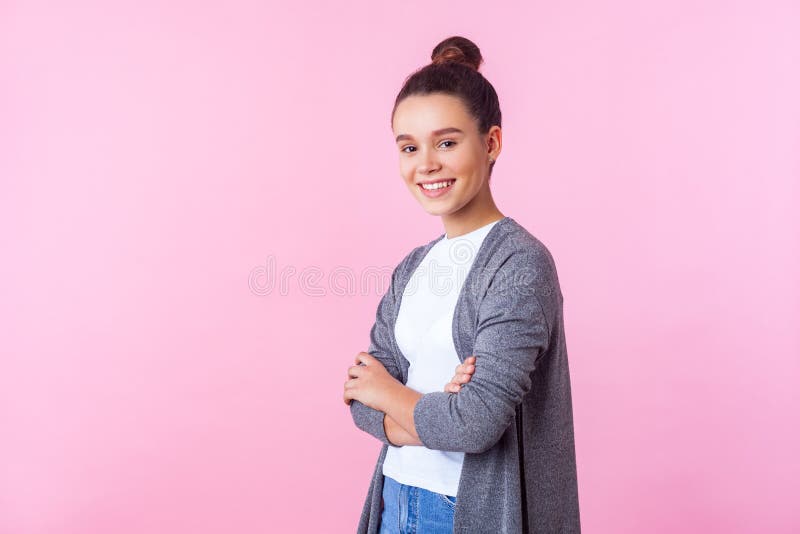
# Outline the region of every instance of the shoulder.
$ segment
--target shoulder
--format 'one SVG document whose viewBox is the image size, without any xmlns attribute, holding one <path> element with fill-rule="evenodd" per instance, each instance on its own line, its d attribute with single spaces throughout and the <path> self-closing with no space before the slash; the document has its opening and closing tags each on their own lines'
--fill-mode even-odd
<svg viewBox="0 0 800 534">
<path fill-rule="evenodd" d="M 493 298 L 481 300 L 481 306 L 486 306 L 491 317 L 500 310 L 504 313 L 517 313 L 521 311 L 526 314 L 534 308 L 540 310 L 541 315 L 533 311 L 530 317 L 543 317 L 547 325 L 548 337 L 553 325 L 559 321 L 563 300 L 554 259 L 547 246 L 539 239 L 512 218 L 506 218 L 498 225 L 497 232 L 488 234 L 485 260 L 482 263 L 482 269 L 487 270 L 485 295 L 489 295 Z"/>
<path fill-rule="evenodd" d="M 537 286 L 543 291 L 554 290 L 560 294 L 557 272 L 554 258 L 546 245 L 513 218 L 506 217 L 487 236 L 487 251 L 490 256 L 487 260 L 487 264 L 493 264 L 499 274 L 505 278 L 511 276 L 518 281 L 527 282 Z"/>
<path fill-rule="evenodd" d="M 404 256 L 391 272 L 388 293 L 396 298 L 400 289 L 405 287 L 413 272 L 416 267 L 420 263 L 432 246 L 444 236 L 442 233 L 440 236 L 414 248 Z"/>
<path fill-rule="evenodd" d="M 425 243 L 414 248 L 408 253 L 405 256 L 396 267 L 396 273 L 401 276 L 414 266 L 418 265 L 435 243 L 442 239 L 445 234 L 440 234 L 439 236 Z"/>
</svg>

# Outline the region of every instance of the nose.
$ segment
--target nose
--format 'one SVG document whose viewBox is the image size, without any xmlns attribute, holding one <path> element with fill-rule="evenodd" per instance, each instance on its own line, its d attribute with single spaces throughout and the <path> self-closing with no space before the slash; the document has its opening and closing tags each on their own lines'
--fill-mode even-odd
<svg viewBox="0 0 800 534">
<path fill-rule="evenodd" d="M 420 155 L 419 163 L 417 170 L 419 174 L 428 174 L 439 169 L 440 165 L 435 151 L 425 150 Z"/>
</svg>

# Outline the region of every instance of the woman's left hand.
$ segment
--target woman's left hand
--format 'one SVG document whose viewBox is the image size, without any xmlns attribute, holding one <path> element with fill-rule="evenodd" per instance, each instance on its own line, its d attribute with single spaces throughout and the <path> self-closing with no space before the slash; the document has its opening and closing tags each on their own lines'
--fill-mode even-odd
<svg viewBox="0 0 800 534">
<path fill-rule="evenodd" d="M 446 392 L 458 393 L 461 389 L 462 386 L 470 381 L 475 370 L 476 356 L 471 355 L 460 364 L 456 367 L 455 374 L 449 383 L 445 385 L 444 390 Z"/>
<path fill-rule="evenodd" d="M 383 411 L 384 401 L 391 391 L 393 387 L 400 383 L 389 373 L 378 359 L 366 352 L 359 352 L 355 359 L 356 364 L 348 369 L 348 379 L 344 384 L 344 393 L 343 397 L 345 404 L 349 405 L 351 400 L 354 399 L 374 409 Z"/>
</svg>

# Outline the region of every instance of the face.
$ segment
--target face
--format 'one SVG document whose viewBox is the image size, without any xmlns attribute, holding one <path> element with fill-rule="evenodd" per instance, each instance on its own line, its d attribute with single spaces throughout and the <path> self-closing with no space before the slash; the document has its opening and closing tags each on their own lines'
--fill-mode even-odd
<svg viewBox="0 0 800 534">
<path fill-rule="evenodd" d="M 422 96 L 416 95 L 407 97 L 397 106 L 393 120 L 393 132 L 396 139 L 400 165 L 400 174 L 411 193 L 429 214 L 443 216 L 450 216 L 469 211 L 480 211 L 481 207 L 474 203 L 491 203 L 488 182 L 490 156 L 496 158 L 499 151 L 499 128 L 495 125 L 486 136 L 479 134 L 477 124 L 459 99 L 450 95 L 430 94 Z M 421 184 L 435 184 L 436 189 L 425 189 Z"/>
</svg>

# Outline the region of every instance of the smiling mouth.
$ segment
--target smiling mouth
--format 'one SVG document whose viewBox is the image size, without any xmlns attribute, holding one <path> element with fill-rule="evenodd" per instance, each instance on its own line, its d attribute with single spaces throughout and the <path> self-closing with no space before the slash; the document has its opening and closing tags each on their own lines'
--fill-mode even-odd
<svg viewBox="0 0 800 534">
<path fill-rule="evenodd" d="M 424 183 L 426 184 L 419 183 L 418 186 L 422 189 L 426 191 L 436 191 L 441 189 L 445 189 L 451 186 L 455 181 L 455 179 L 449 179 L 431 183 Z"/>
<path fill-rule="evenodd" d="M 445 195 L 452 190 L 455 179 L 448 179 L 437 182 L 425 184 L 417 184 L 422 194 L 428 198 L 438 198 Z"/>
</svg>

